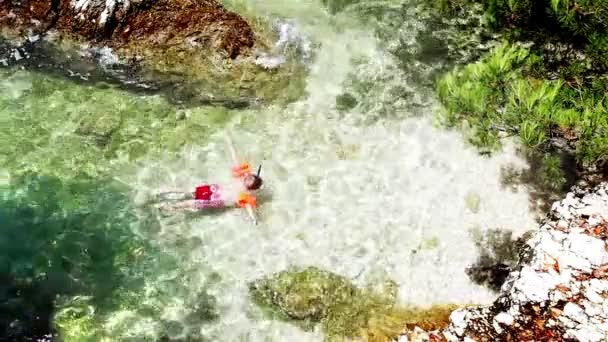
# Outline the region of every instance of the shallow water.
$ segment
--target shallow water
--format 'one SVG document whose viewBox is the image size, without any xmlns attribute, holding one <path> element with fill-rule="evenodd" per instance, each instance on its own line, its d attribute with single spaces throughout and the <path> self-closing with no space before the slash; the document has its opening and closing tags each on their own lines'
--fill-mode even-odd
<svg viewBox="0 0 608 342">
<path fill-rule="evenodd" d="M 317 2 L 229 1 L 229 5 L 251 14 L 292 20 L 314 48 L 306 97 L 285 107 L 269 106 L 260 109 L 217 113 L 212 107 L 178 110 L 155 97 L 142 98 L 114 90 L 94 91 L 79 108 L 79 97 L 69 98 L 64 95 L 78 93 L 79 85 L 65 90 L 60 80 L 48 79 L 58 90 L 43 95 L 55 103 L 52 114 L 42 126 L 41 141 L 35 141 L 31 149 L 13 150 L 10 156 L 21 155 L 25 163 L 5 162 L 8 171 L 27 168 L 70 176 L 86 162 L 91 175 L 102 173 L 129 187 L 133 204 L 145 208 L 146 201 L 155 193 L 169 189 L 188 191 L 201 182 L 228 182 L 230 163 L 223 136 L 228 128 L 242 156 L 253 163 L 263 163 L 264 197 L 259 206 L 260 225 L 252 226 L 243 212 L 236 210 L 211 215 L 163 216 L 140 211 L 137 232 L 157 244 L 162 254 L 175 258 L 178 262 L 161 264 L 145 277 L 139 304 L 111 310 L 100 320 L 114 341 L 119 336 L 156 336 L 163 333 L 182 338 L 187 331 L 217 341 L 322 341 L 322 332 L 304 332 L 292 325 L 266 319 L 248 299 L 247 282 L 292 266 L 316 266 L 347 276 L 362 285 L 389 277 L 399 285 L 400 302 L 423 305 L 438 303 L 490 303 L 495 296 L 487 289 L 471 282 L 464 271 L 478 256 L 471 231 L 502 228 L 518 234 L 535 226 L 525 188 L 516 193 L 501 188 L 500 168 L 506 164 L 525 165 L 515 154 L 512 144 L 495 157 L 483 157 L 463 141 L 461 134 L 434 127 L 432 115 L 437 105 L 426 89 L 410 80 L 404 70 L 373 33 L 373 26 L 363 24 L 348 14 L 332 16 Z M 100 98 L 124 120 L 133 122 L 118 129 L 120 135 L 113 147 L 117 152 L 104 158 L 95 158 L 96 146 L 76 144 L 87 140 L 72 133 L 86 105 L 95 105 Z M 14 114 L 18 106 L 43 107 L 35 91 L 37 79 L 44 76 L 23 72 L 2 74 L 3 110 L 10 124 L 18 126 L 22 116 Z M 203 323 L 192 323 L 193 305 L 204 288 L 215 300 L 219 318 Z M 336 110 L 336 97 L 346 91 L 361 95 L 358 107 L 345 111 Z M 143 314 L 136 306 L 155 305 L 157 316 Z M 27 141 L 28 130 L 21 134 L 4 135 L 14 141 Z M 479 207 L 467 203 L 467 198 L 479 199 Z M 184 121 L 176 121 L 176 112 L 184 113 Z M 145 149 L 133 148 L 132 144 L 147 144 Z M 386 1 L 386 7 L 396 6 L 398 1 Z M 398 87 L 408 96 L 394 95 Z M 152 117 L 146 115 L 152 107 L 157 109 Z M 96 107 L 91 116 L 104 112 Z M 167 329 L 167 320 L 173 323 L 173 329 Z"/>
</svg>

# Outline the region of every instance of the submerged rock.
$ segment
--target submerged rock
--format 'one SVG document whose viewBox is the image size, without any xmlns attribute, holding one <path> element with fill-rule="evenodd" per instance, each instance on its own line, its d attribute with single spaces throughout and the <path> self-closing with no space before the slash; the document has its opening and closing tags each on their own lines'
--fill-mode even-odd
<svg viewBox="0 0 608 342">
<path fill-rule="evenodd" d="M 23 1 L 10 0 L 0 2 L 0 62 L 5 65 L 19 65 L 50 70 L 81 79 L 118 83 L 126 88 L 150 91 L 162 91 L 178 102 L 193 102 L 197 104 L 218 104 L 230 107 L 241 107 L 264 101 L 280 98 L 289 101 L 298 97 L 304 90 L 303 81 L 290 84 L 288 78 L 303 74 L 303 65 L 287 60 L 280 70 L 270 71 L 259 65 L 253 56 L 254 52 L 269 49 L 264 41 L 259 41 L 248 23 L 238 14 L 228 11 L 215 0 L 137 0 L 131 1 L 99 0 L 27 0 Z"/>
<path fill-rule="evenodd" d="M 284 271 L 267 278 L 256 281 L 250 284 L 250 289 L 253 299 L 261 304 L 273 306 L 287 317 L 294 319 L 319 321 L 327 316 L 329 308 L 349 299 L 356 294 L 357 289 L 343 277 L 335 274 L 312 267 L 298 271 Z"/>
<path fill-rule="evenodd" d="M 423 309 L 396 305 L 395 300 L 397 296 L 395 283 L 389 281 L 365 288 L 357 288 L 347 278 L 313 267 L 297 269 L 280 272 L 263 279 L 250 283 L 250 290 L 253 300 L 259 305 L 270 310 L 279 318 L 289 320 L 306 328 L 312 328 L 313 324 L 320 323 L 323 327 L 328 341 L 342 341 L 346 339 L 361 338 L 366 341 L 389 341 L 405 331 L 421 327 L 425 329 L 433 329 L 447 325 L 449 313 L 457 307 L 453 305 L 435 306 Z"/>
<path fill-rule="evenodd" d="M 608 233 L 608 183 L 604 183 L 591 190 L 576 188 L 561 201 L 554 203 L 551 213 L 539 229 L 528 241 L 522 252 L 521 262 L 502 287 L 500 296 L 492 306 L 457 310 L 451 314 L 449 328 L 434 332 L 443 340 L 456 341 L 572 341 L 593 342 L 606 341 L 608 334 L 608 255 L 607 247 Z"/>
</svg>

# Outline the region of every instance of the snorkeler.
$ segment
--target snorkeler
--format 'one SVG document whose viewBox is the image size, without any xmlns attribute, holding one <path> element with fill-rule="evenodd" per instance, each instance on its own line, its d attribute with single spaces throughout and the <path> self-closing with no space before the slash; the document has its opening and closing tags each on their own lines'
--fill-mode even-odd
<svg viewBox="0 0 608 342">
<path fill-rule="evenodd" d="M 162 210 L 177 211 L 187 211 L 196 212 L 209 209 L 221 209 L 233 207 L 238 207 L 246 209 L 254 224 L 258 224 L 254 211 L 257 206 L 256 192 L 262 187 L 263 181 L 260 176 L 261 168 L 261 164 L 254 175 L 248 162 L 239 163 L 236 153 L 228 134 L 226 140 L 231 153 L 233 162 L 235 166 L 232 169 L 233 178 L 237 181 L 233 186 L 221 187 L 216 184 L 203 184 L 196 187 L 194 192 L 186 193 L 167 192 L 158 195 L 162 201 L 157 207 Z"/>
</svg>

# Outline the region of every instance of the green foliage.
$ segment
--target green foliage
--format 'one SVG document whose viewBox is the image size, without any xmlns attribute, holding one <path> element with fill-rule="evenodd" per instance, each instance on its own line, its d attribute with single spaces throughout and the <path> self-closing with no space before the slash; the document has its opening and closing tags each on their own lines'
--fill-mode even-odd
<svg viewBox="0 0 608 342">
<path fill-rule="evenodd" d="M 357 99 L 352 95 L 348 93 L 343 93 L 345 94 L 338 95 L 336 98 L 336 108 L 341 111 L 346 111 L 352 109 L 356 107 L 358 103 Z"/>
<path fill-rule="evenodd" d="M 322 324 L 326 334 L 326 341 L 344 341 L 345 339 L 362 338 L 367 341 L 391 341 L 402 333 L 409 327 L 417 326 L 430 330 L 447 325 L 450 313 L 457 307 L 453 305 L 434 306 L 424 309 L 394 305 L 397 294 L 396 284 L 390 281 L 377 288 L 358 288 L 344 277 L 312 267 L 297 269 L 280 272 L 250 284 L 250 292 L 254 301 L 274 317 L 296 323 L 305 328 L 311 328 L 317 323 Z"/>
<path fill-rule="evenodd" d="M 495 29 L 505 33 L 513 40 L 530 40 L 536 42 L 536 52 L 550 53 L 555 55 L 547 58 L 557 58 L 562 61 L 555 66 L 560 69 L 576 62 L 576 58 L 571 58 L 578 53 L 584 53 L 591 60 L 587 67 L 596 71 L 606 71 L 608 67 L 605 53 L 608 49 L 608 31 L 605 26 L 608 21 L 608 2 L 601 0 L 453 0 L 438 0 L 432 2 L 434 6 L 443 9 L 443 13 L 450 13 L 454 8 L 465 7 L 472 10 L 473 6 L 478 3 L 483 4 L 488 23 Z M 570 52 L 560 57 L 556 49 L 557 46 L 565 47 Z"/>
<path fill-rule="evenodd" d="M 453 70 L 439 79 L 437 86 L 439 96 L 445 107 L 443 118 L 445 123 L 453 126 L 465 120 L 470 127 L 469 140 L 475 145 L 484 149 L 492 150 L 499 146 L 499 136 L 518 135 L 527 147 L 541 151 L 548 151 L 552 146 L 552 138 L 560 137 L 574 143 L 578 160 L 582 162 L 593 162 L 604 159 L 608 156 L 607 133 L 608 129 L 606 100 L 592 89 L 566 87 L 561 80 L 552 81 L 534 78 L 529 75 L 540 58 L 527 49 L 507 43 L 503 43 L 477 63 Z M 546 161 L 549 166 L 546 174 L 555 179 L 556 162 L 551 156 Z M 550 181 L 555 187 L 559 182 Z"/>
<path fill-rule="evenodd" d="M 541 176 L 540 174 L 541 179 L 546 187 L 557 191 L 562 189 L 565 183 L 565 179 L 564 174 L 561 168 L 561 161 L 559 157 L 554 155 L 544 155 L 542 159 L 541 170 L 540 168 Z"/>
</svg>

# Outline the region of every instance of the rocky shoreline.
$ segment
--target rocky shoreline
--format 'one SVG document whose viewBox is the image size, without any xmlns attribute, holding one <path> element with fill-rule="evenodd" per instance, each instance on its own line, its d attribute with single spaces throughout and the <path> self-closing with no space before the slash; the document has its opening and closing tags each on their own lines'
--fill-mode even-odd
<svg viewBox="0 0 608 342">
<path fill-rule="evenodd" d="M 228 11 L 215 1 L 211 0 L 200 1 L 188 0 L 173 1 L 163 0 L 112 1 L 90 0 L 71 1 L 67 0 L 34 0 L 26 1 L 2 0 L 0 4 L 0 26 L 9 27 L 20 33 L 43 34 L 51 30 L 72 35 L 117 49 L 126 48 L 139 44 L 146 44 L 152 47 L 159 46 L 181 44 L 185 39 L 193 46 L 204 44 L 216 50 L 223 50 L 233 60 L 255 44 L 255 36 L 249 24 L 238 14 Z"/>
<path fill-rule="evenodd" d="M 608 260 L 607 242 L 608 236 L 608 183 L 603 183 L 592 189 L 575 188 L 561 201 L 554 203 L 550 213 L 540 228 L 527 242 L 521 253 L 521 260 L 517 269 L 511 273 L 494 304 L 488 307 L 469 308 L 456 310 L 451 314 L 449 327 L 439 331 L 426 332 L 419 329 L 400 338 L 398 342 L 413 341 L 569 341 L 595 342 L 604 341 L 608 338 Z"/>
</svg>

